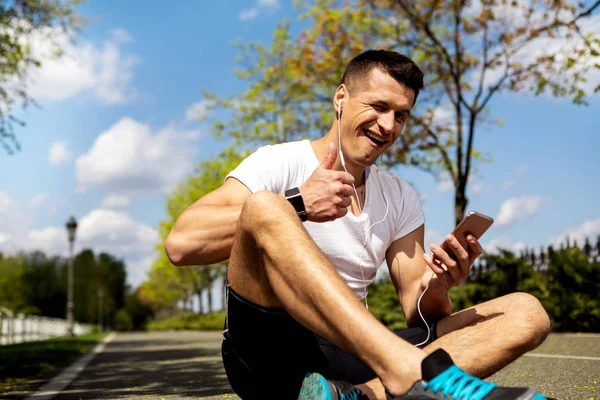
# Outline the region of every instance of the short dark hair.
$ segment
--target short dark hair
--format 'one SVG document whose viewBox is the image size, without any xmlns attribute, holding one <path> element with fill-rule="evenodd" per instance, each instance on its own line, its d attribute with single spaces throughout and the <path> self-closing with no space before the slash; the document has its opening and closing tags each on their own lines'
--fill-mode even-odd
<svg viewBox="0 0 600 400">
<path fill-rule="evenodd" d="M 424 85 L 423 80 L 424 74 L 414 62 L 406 56 L 396 52 L 392 51 L 377 49 L 379 50 L 368 50 L 353 58 L 346 67 L 341 83 L 346 85 L 348 91 L 351 92 L 362 89 L 367 78 L 373 69 L 377 68 L 391 76 L 398 82 L 403 84 L 414 91 L 415 96 L 414 101 L 416 103 L 417 98 Z"/>
</svg>

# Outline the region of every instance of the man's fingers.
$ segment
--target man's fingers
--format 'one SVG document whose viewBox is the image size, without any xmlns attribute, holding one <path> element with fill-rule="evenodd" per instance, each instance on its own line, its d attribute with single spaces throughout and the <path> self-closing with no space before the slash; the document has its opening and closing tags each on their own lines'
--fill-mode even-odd
<svg viewBox="0 0 600 400">
<path fill-rule="evenodd" d="M 327 155 L 324 159 L 321 164 L 321 167 L 330 171 L 333 167 L 337 158 L 337 150 L 335 145 L 332 141 L 331 143 L 330 141 Z"/>
<path fill-rule="evenodd" d="M 470 250 L 469 260 L 470 266 L 482 253 L 483 255 L 483 248 L 475 237 L 471 235 L 467 235 L 467 242 L 469 245 L 471 252 Z"/>
<path fill-rule="evenodd" d="M 348 185 L 343 185 L 340 195 L 347 197 L 350 197 L 354 195 L 355 194 L 354 189 L 352 186 Z"/>
<path fill-rule="evenodd" d="M 354 178 L 350 173 L 343 171 L 341 171 L 340 170 L 339 175 L 341 182 L 347 185 L 351 185 L 354 184 L 355 179 Z"/>
<path fill-rule="evenodd" d="M 454 284 L 458 283 L 461 279 L 461 271 L 458 262 L 456 261 L 450 256 L 451 250 L 446 251 L 446 250 L 448 245 L 446 240 L 443 248 L 434 244 L 431 244 L 430 248 L 433 254 L 434 261 L 437 261 L 445 266 L 448 277 L 451 282 L 452 280 Z"/>
<path fill-rule="evenodd" d="M 469 255 L 467 249 L 463 248 L 460 242 L 456 238 L 456 237 L 451 234 L 447 236 L 445 241 L 446 245 L 449 249 L 448 253 L 454 253 L 454 258 L 457 262 L 460 275 L 457 279 L 461 279 L 468 274 L 470 268 Z"/>
<path fill-rule="evenodd" d="M 338 213 L 336 219 L 344 217 L 348 212 L 348 208 L 346 207 L 339 207 L 338 209 Z"/>
<path fill-rule="evenodd" d="M 424 259 L 427 264 L 432 270 L 436 275 L 440 276 L 444 274 L 445 272 L 444 268 L 443 268 L 439 262 L 439 261 L 435 260 L 429 255 L 425 253 L 424 252 L 423 257 Z"/>
<path fill-rule="evenodd" d="M 343 196 L 342 199 L 341 203 L 338 205 L 341 207 L 347 207 L 351 205 L 352 201 L 350 197 L 348 196 Z"/>
</svg>

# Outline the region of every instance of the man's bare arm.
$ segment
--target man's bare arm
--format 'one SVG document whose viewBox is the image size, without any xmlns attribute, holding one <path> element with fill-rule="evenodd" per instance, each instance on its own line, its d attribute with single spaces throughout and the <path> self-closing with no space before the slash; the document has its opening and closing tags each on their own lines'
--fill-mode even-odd
<svg viewBox="0 0 600 400">
<path fill-rule="evenodd" d="M 167 254 L 171 262 L 176 265 L 208 265 L 228 259 L 232 248 L 237 223 L 244 203 L 252 193 L 247 187 L 235 178 L 228 178 L 222 186 L 198 200 L 184 211 L 177 220 L 167 238 L 165 246 Z M 354 193 L 352 186 L 354 179 L 348 172 L 332 170 L 337 158 L 337 150 L 334 144 L 330 143 L 328 154 L 323 161 L 306 182 L 299 186 L 309 221 L 318 222 L 332 221 L 345 215 L 351 202 L 350 196 Z"/>
<path fill-rule="evenodd" d="M 426 287 L 433 273 L 427 265 L 423 258 L 424 250 L 424 224 L 419 228 L 392 243 L 386 254 L 387 261 L 392 281 L 395 287 L 408 324 L 412 326 L 420 322 L 420 318 L 417 309 L 418 298 Z M 425 317 L 442 317 L 448 315 L 452 312 L 452 304 L 446 291 L 430 287 L 423 297 L 421 304 L 421 311 Z"/>
<path fill-rule="evenodd" d="M 171 262 L 175 265 L 206 265 L 216 263 L 228 259 L 230 254 L 237 222 L 244 202 L 251 195 L 251 191 L 236 179 L 228 178 L 222 186 L 198 200 L 189 207 L 179 216 L 167 238 L 165 245 L 167 254 Z"/>
</svg>

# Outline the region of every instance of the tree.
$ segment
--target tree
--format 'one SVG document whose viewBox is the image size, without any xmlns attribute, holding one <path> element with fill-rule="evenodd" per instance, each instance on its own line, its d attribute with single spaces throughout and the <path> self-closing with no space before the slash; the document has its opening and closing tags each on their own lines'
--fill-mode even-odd
<svg viewBox="0 0 600 400">
<path fill-rule="evenodd" d="M 229 118 L 211 117 L 216 135 L 234 138 L 234 146 L 249 146 L 320 135 L 329 128 L 333 117 L 331 106 L 332 94 L 339 83 L 346 63 L 354 56 L 369 48 L 387 48 L 407 54 L 426 72 L 426 91 L 420 96 L 418 104 L 397 144 L 382 160 L 385 166 L 411 165 L 452 181 L 455 189 L 454 218 L 457 223 L 461 220 L 468 203 L 467 190 L 469 180 L 474 174 L 477 163 L 488 159 L 474 148 L 475 133 L 486 123 L 503 121 L 490 117 L 491 100 L 500 93 L 530 91 L 537 95 L 548 92 L 557 97 L 568 97 L 576 104 L 585 104 L 588 92 L 598 92 L 600 87 L 586 88 L 586 74 L 592 68 L 600 68 L 600 40 L 592 33 L 586 33 L 580 24 L 598 8 L 600 0 L 588 5 L 561 0 L 545 1 L 527 0 L 425 0 L 417 2 L 406 0 L 317 0 L 300 6 L 307 28 L 295 39 L 291 38 L 289 24 L 285 20 L 276 29 L 270 49 L 258 43 L 239 44 L 241 68 L 234 71 L 240 79 L 248 82 L 248 91 L 223 99 L 213 93 L 204 93 L 212 108 L 230 111 Z"/>
<path fill-rule="evenodd" d="M 206 194 L 220 186 L 229 172 L 236 167 L 247 154 L 238 152 L 228 149 L 220 155 L 217 159 L 203 162 L 196 167 L 193 173 L 177 186 L 167 200 L 167 218 L 160 223 L 159 229 L 160 241 L 156 247 L 158 256 L 148 274 L 149 279 L 143 283 L 139 293 L 140 299 L 154 310 L 155 314 L 162 309 L 176 307 L 177 303 L 181 301 L 191 305 L 191 296 L 196 295 L 202 308 L 202 295 L 205 290 L 209 290 L 208 301 L 209 311 L 212 311 L 212 299 L 210 290 L 214 282 L 226 267 L 226 263 L 220 263 L 209 266 L 195 266 L 177 267 L 172 264 L 166 255 L 165 246 L 165 241 L 176 220 L 187 207 Z"/>
<path fill-rule="evenodd" d="M 18 0 L 0 2 L 0 144 L 7 153 L 11 154 L 16 150 L 20 149 L 14 130 L 15 126 L 23 126 L 24 122 L 16 117 L 13 112 L 13 108 L 16 103 L 20 103 L 25 107 L 34 101 L 27 92 L 28 77 L 31 70 L 42 65 L 42 61 L 33 55 L 30 46 L 30 39 L 35 32 L 42 32 L 47 39 L 51 41 L 54 47 L 54 56 L 61 56 L 61 50 L 57 43 L 52 41 L 56 34 L 61 31 L 66 32 L 79 28 L 84 20 L 74 12 L 75 6 L 82 0 Z"/>
<path fill-rule="evenodd" d="M 588 258 L 579 248 L 568 248 L 558 251 L 549 250 L 548 284 L 550 295 L 541 300 L 551 317 L 554 329 L 558 331 L 573 331 L 596 332 L 600 331 L 600 301 L 598 294 L 600 287 L 600 266 L 590 262 Z"/>
</svg>

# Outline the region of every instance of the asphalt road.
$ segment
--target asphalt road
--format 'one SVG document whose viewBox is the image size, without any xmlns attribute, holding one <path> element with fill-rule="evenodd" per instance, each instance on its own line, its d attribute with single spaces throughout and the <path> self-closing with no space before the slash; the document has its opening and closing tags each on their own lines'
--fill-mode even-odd
<svg viewBox="0 0 600 400">
<path fill-rule="evenodd" d="M 119 333 L 105 348 L 55 400 L 118 399 L 179 400 L 188 399 L 238 399 L 231 391 L 222 367 L 220 356 L 220 332 L 187 332 L 128 333 Z M 552 334 L 541 347 L 518 360 L 491 378 L 500 384 L 512 386 L 533 386 L 540 389 L 547 395 L 560 399 L 600 400 L 600 335 Z M 25 398 L 34 392 L 30 386 L 28 393 L 18 392 L 0 398 L 14 399 Z"/>
</svg>

